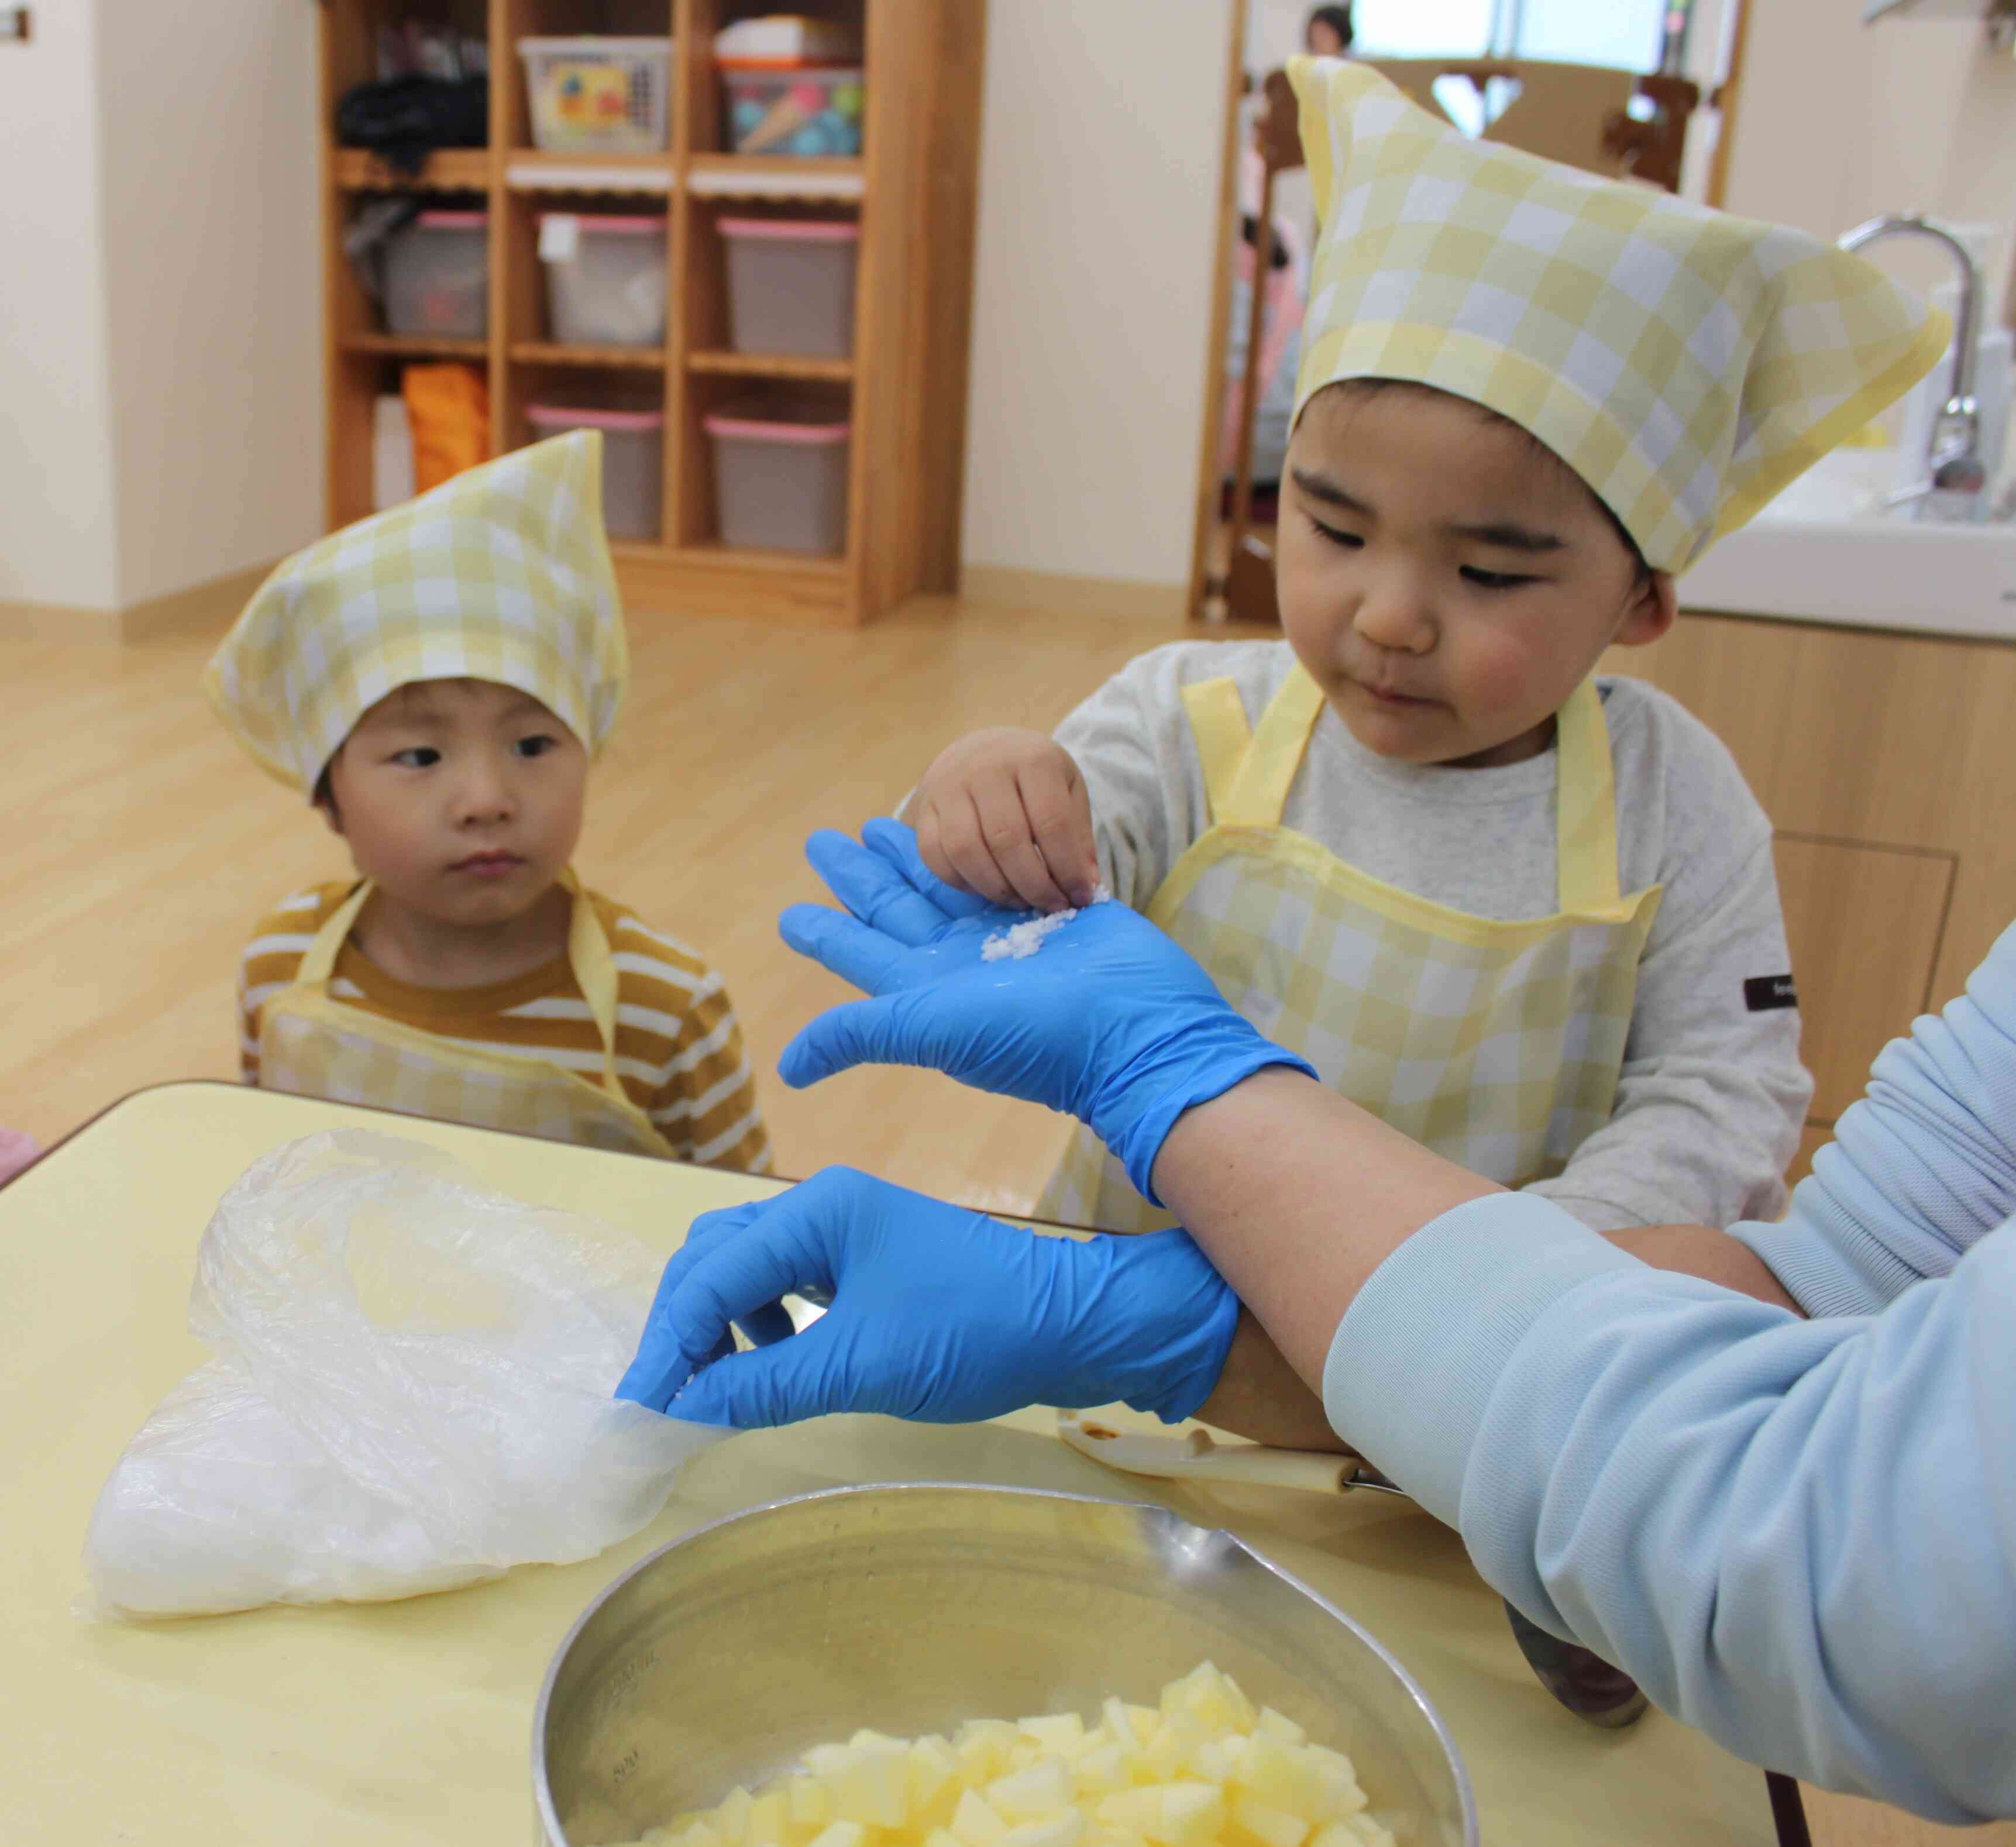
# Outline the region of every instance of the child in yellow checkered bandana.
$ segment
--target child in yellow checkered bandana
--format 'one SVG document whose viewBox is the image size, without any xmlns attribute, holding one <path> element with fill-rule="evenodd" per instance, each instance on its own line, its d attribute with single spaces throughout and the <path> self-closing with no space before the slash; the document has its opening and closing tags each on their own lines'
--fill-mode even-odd
<svg viewBox="0 0 2016 1847">
<path fill-rule="evenodd" d="M 262 1086 L 555 1139 L 762 1171 L 770 1154 L 736 1018 L 722 981 L 695 953 L 576 879 L 569 863 L 582 826 L 587 769 L 615 725 L 628 667 L 622 620 L 601 520 L 599 435 L 582 431 L 513 453 L 323 541 L 281 565 L 257 592 L 210 664 L 205 689 L 232 733 L 262 768 L 309 798 L 349 848 L 360 877 L 293 894 L 264 920 L 243 955 L 239 987 L 243 1075 Z"/>
<path fill-rule="evenodd" d="M 1654 642 L 1676 621 L 1676 574 L 1935 363 L 1945 329 L 1869 265 L 1798 233 L 1737 220 L 1465 138 L 1363 66 L 1300 59 L 1291 67 L 1320 218 L 1277 553 L 1283 641 L 1177 644 L 1138 660 L 1076 711 L 1055 735 L 986 731 L 956 743 L 931 767 L 909 808 L 925 859 L 942 877 L 999 902 L 1050 909 L 1085 901 L 1100 879 L 1190 948 L 1240 1010 L 1348 1096 L 1469 1168 L 1550 1196 L 1600 1230 L 1774 1216 L 1808 1099 L 1768 822 L 1723 747 L 1673 701 L 1634 679 L 1592 677 L 1605 648 Z M 1089 1136 L 1079 1137 L 1039 1209 L 1063 1221 L 1131 1230 L 1161 1222 Z"/>
</svg>

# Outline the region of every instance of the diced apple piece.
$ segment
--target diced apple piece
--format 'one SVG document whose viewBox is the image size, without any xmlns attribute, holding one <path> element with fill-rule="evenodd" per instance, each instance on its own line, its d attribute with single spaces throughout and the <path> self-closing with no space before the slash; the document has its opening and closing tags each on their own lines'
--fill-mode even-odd
<svg viewBox="0 0 2016 1847">
<path fill-rule="evenodd" d="M 738 1785 L 716 1808 L 709 1818 L 710 1825 L 725 1847 L 740 1847 L 746 1842 L 748 1817 L 753 1800 L 747 1788 Z"/>
<path fill-rule="evenodd" d="M 869 1733 L 847 1747 L 844 1761 L 825 1777 L 835 1819 L 869 1826 L 899 1827 L 906 1820 L 909 1750 L 902 1742 Z"/>
<path fill-rule="evenodd" d="M 1161 1791 L 1158 1786 L 1126 1789 L 1100 1798 L 1095 1809 L 1095 1820 L 1103 1831 L 1147 1835 L 1160 1829 L 1161 1820 Z"/>
<path fill-rule="evenodd" d="M 1183 1774 L 1197 1747 L 1205 1741 L 1204 1735 L 1186 1716 L 1177 1715 L 1165 1719 L 1159 1731 L 1143 1746 L 1143 1756 L 1158 1781 L 1171 1781 Z"/>
<path fill-rule="evenodd" d="M 999 1847 L 1080 1847 L 1085 1831 L 1085 1817 L 1076 1808 L 1069 1808 L 1040 1819 L 1026 1821 L 1013 1827 L 1003 1836 Z"/>
<path fill-rule="evenodd" d="M 938 1735 L 920 1738 L 909 1748 L 907 1777 L 908 1821 L 913 1828 L 931 1826 L 925 1820 L 940 1803 L 941 1798 L 949 1798 L 959 1776 L 960 1762 L 949 1740 Z"/>
<path fill-rule="evenodd" d="M 750 1847 L 787 1847 L 791 1836 L 788 1798 L 781 1788 L 768 1789 L 752 1798 L 748 1813 L 746 1838 Z"/>
<path fill-rule="evenodd" d="M 794 1829 L 817 1832 L 833 1820 L 830 1801 L 825 1787 L 815 1776 L 801 1774 L 790 1777 L 786 1788 L 790 1818 Z"/>
<path fill-rule="evenodd" d="M 1307 1733 L 1300 1725 L 1270 1706 L 1262 1706 L 1254 1728 L 1285 1744 L 1298 1746 L 1306 1742 Z"/>
<path fill-rule="evenodd" d="M 1211 1847 L 1226 1824 L 1225 1795 L 1217 1786 L 1199 1781 L 1182 1780 L 1161 1785 L 1160 1826 L 1147 1830 L 1151 1839 L 1165 1843 L 1166 1847 Z"/>
<path fill-rule="evenodd" d="M 962 1847 L 957 1838 L 948 1827 L 938 1827 L 930 1829 L 923 1837 L 920 1847 Z"/>
<path fill-rule="evenodd" d="M 808 1843 L 808 1847 L 865 1847 L 867 1834 L 866 1828 L 860 1824 L 845 1820 L 832 1822 Z"/>
<path fill-rule="evenodd" d="M 1069 1762 L 1085 1747 L 1085 1731 L 1082 1719 L 1075 1711 L 1024 1718 L 1017 1721 L 1017 1729 L 1028 1737 L 1035 1741 L 1044 1752 L 1055 1754 Z"/>
<path fill-rule="evenodd" d="M 1028 1766 L 990 1783 L 985 1793 L 988 1801 L 1003 1818 L 1015 1823 L 1053 1815 L 1071 1804 L 1072 1791 L 1069 1768 L 1060 1757 L 1046 1755 Z"/>
<path fill-rule="evenodd" d="M 949 1827 L 963 1847 L 995 1847 L 1007 1831 L 1004 1821 L 984 1797 L 970 1788 L 961 1795 Z"/>
<path fill-rule="evenodd" d="M 1313 1798 L 1312 1820 L 1323 1821 L 1364 1809 L 1367 1798 L 1358 1783 L 1352 1762 L 1346 1755 L 1321 1746 L 1309 1745 L 1301 1752 L 1304 1768 L 1312 1786 Z"/>
<path fill-rule="evenodd" d="M 1118 1744 L 1106 1742 L 1093 1745 L 1080 1754 L 1072 1766 L 1074 1788 L 1081 1796 L 1095 1796 L 1126 1788 L 1130 1780 L 1125 1758 Z"/>
<path fill-rule="evenodd" d="M 1223 1784 L 1230 1778 L 1231 1762 L 1218 1738 L 1205 1737 L 1192 1750 L 1187 1767 L 1192 1775 L 1211 1783 Z"/>
<path fill-rule="evenodd" d="M 952 1741 L 969 1780 L 977 1784 L 991 1780 L 1006 1769 L 1009 1751 L 1018 1737 L 1015 1726 L 1004 1720 L 972 1720 L 960 1726 Z"/>
<path fill-rule="evenodd" d="M 1232 1802 L 1230 1813 L 1234 1828 L 1263 1847 L 1300 1847 L 1309 1832 L 1309 1823 L 1291 1813 L 1267 1806 L 1249 1795 L 1240 1795 Z"/>
<path fill-rule="evenodd" d="M 693 1822 L 677 1837 L 679 1847 L 722 1847 L 721 1837 L 704 1816 Z"/>
<path fill-rule="evenodd" d="M 1394 1838 L 1391 1833 L 1366 1815 L 1359 1814 L 1350 1816 L 1345 1824 L 1355 1831 L 1366 1847 L 1395 1847 Z"/>
<path fill-rule="evenodd" d="M 1256 1730 L 1234 1768 L 1233 1781 L 1264 1805 L 1314 1820 L 1309 1812 L 1313 1805 L 1312 1780 L 1305 1772 L 1299 1752 L 1281 1742 L 1265 1730 Z"/>
</svg>

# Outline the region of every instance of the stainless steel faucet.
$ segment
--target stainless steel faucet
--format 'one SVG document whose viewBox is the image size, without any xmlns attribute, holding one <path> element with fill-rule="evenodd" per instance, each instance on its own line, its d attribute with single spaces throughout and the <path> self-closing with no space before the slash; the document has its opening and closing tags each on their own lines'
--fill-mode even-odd
<svg viewBox="0 0 2016 1847">
<path fill-rule="evenodd" d="M 1981 280 L 1978 269 L 1964 244 L 1949 231 L 1919 213 L 1881 215 L 1856 227 L 1838 239 L 1840 249 L 1852 251 L 1892 236 L 1913 235 L 1929 239 L 1946 250 L 1958 266 L 1961 282 L 1946 403 L 1932 424 L 1928 452 L 1928 480 L 1919 487 L 1891 498 L 1890 505 L 1900 505 L 1941 492 L 1979 496 L 1985 485 L 1985 471 L 1980 456 L 1980 415 L 1975 388 Z"/>
</svg>

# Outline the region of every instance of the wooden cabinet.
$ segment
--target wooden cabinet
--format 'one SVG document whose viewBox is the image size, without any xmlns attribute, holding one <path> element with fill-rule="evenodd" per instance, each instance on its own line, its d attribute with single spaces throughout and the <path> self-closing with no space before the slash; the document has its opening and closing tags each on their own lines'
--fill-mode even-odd
<svg viewBox="0 0 2016 1847">
<path fill-rule="evenodd" d="M 725 152 L 713 36 L 723 24 L 769 9 L 750 0 L 324 0 L 321 94 L 326 250 L 328 523 L 338 527 L 372 511 L 374 403 L 414 359 L 458 359 L 481 369 L 488 384 L 493 454 L 531 440 L 526 408 L 546 394 L 591 403 L 610 393 L 663 409 L 663 514 L 658 539 L 613 546 L 626 599 L 634 607 L 863 621 L 916 592 L 956 589 L 985 0 L 808 0 L 802 9 L 859 26 L 865 49 L 863 148 L 859 157 L 742 156 Z M 850 422 L 847 546 L 837 556 L 730 549 L 719 540 L 707 414 L 765 385 L 819 393 Z M 721 216 L 843 217 L 859 225 L 853 351 L 842 358 L 727 351 Z M 488 147 L 437 152 L 414 178 L 333 140 L 337 99 L 375 72 L 377 29 L 412 16 L 452 22 L 487 42 L 491 77 Z M 478 340 L 418 339 L 386 332 L 343 254 L 342 238 L 362 200 L 404 190 L 434 203 L 484 207 L 489 232 L 488 331 Z M 520 39 L 578 34 L 672 36 L 669 146 L 661 153 L 545 153 L 534 147 Z M 643 348 L 564 347 L 549 337 L 538 243 L 540 211 L 664 214 L 668 227 L 668 327 L 662 344 Z"/>
<path fill-rule="evenodd" d="M 1870 1059 L 1919 1013 L 1946 1003 L 2016 912 L 2016 646 L 1689 613 L 1653 648 L 1613 651 L 1604 668 L 1646 679 L 1679 699 L 1727 743 L 1778 830 L 1777 863 L 1802 1006 L 1804 1057 L 1818 1084 L 1808 1134 L 1795 1172 L 1801 1175 L 1834 1119 L 1863 1092 Z"/>
</svg>

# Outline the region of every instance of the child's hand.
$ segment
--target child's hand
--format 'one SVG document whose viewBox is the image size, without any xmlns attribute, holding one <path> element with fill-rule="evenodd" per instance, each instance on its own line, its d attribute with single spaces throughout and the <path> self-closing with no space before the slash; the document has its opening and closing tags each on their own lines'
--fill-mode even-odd
<svg viewBox="0 0 2016 1847">
<path fill-rule="evenodd" d="M 1050 913 L 1092 902 L 1100 878 L 1087 789 L 1074 759 L 1061 746 L 1038 732 L 996 727 L 972 733 L 941 752 L 920 783 L 909 811 L 925 865 L 944 882 L 1002 905 Z"/>
</svg>

